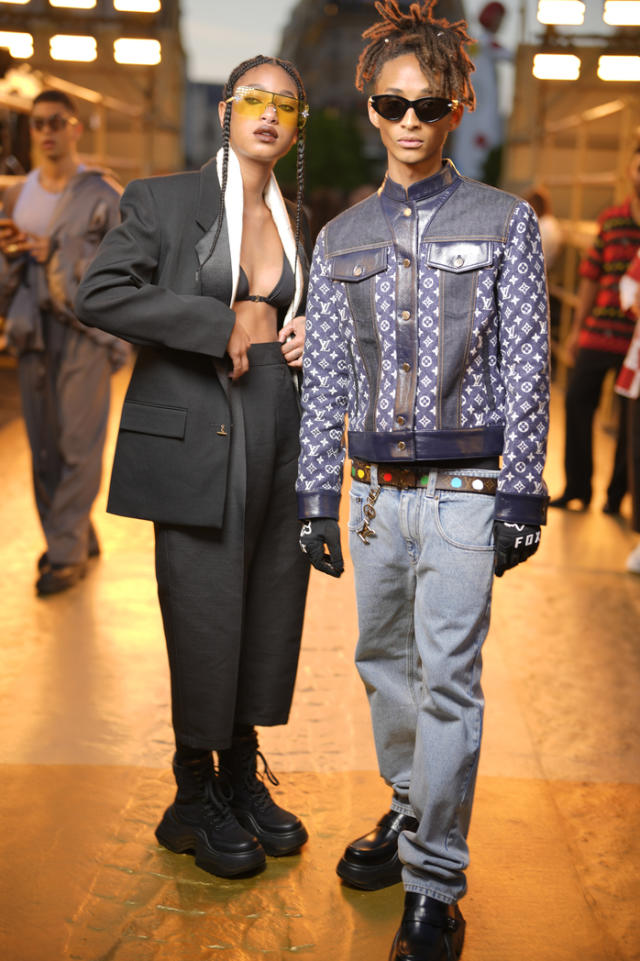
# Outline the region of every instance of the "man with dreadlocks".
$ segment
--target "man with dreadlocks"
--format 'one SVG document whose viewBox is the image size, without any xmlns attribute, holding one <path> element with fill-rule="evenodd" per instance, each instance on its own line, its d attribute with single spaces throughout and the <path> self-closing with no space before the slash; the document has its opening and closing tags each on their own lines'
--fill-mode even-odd
<svg viewBox="0 0 640 961">
<path fill-rule="evenodd" d="M 128 185 L 122 200 L 122 224 L 108 234 L 80 288 L 76 310 L 83 321 L 141 346 L 123 407 L 108 504 L 110 512 L 154 521 L 158 588 L 169 657 L 175 750 L 173 769 L 178 791 L 155 832 L 160 843 L 174 852 L 195 853 L 196 864 L 212 874 L 229 877 L 262 869 L 266 853 L 277 857 L 297 851 L 308 837 L 298 817 L 275 804 L 264 780 L 278 783 L 259 751 L 255 726 L 287 723 L 296 673 L 309 568 L 299 549 L 294 487 L 298 449 L 299 405 L 296 380 L 304 338 L 303 302 L 309 261 L 300 242 L 304 122 L 308 112 L 301 78 L 290 62 L 259 56 L 240 64 L 229 76 L 219 108 L 224 147 L 200 171 L 136 181 Z M 272 171 L 277 161 L 298 143 L 298 204 L 292 212 L 286 207 Z"/>
<path fill-rule="evenodd" d="M 433 18 L 434 0 L 402 12 L 395 0 L 375 4 L 381 19 L 363 35 L 369 41 L 358 64 L 356 85 L 370 87 L 368 113 L 388 153 L 388 173 L 379 191 L 331 221 L 319 234 L 312 265 L 307 311 L 300 455 L 297 484 L 302 547 L 318 569 L 338 577 L 343 570 L 338 523 L 343 457 L 342 434 L 346 415 L 352 479 L 349 528 L 359 619 L 357 664 L 368 694 L 381 776 L 392 789 L 391 809 L 370 833 L 348 845 L 337 872 L 346 883 L 368 890 L 404 880 L 406 909 L 391 950 L 390 961 L 451 961 L 461 953 L 465 925 L 457 903 L 466 890 L 467 840 L 482 729 L 481 648 L 488 629 L 492 580 L 536 552 L 548 500 L 542 478 L 548 419 L 548 346 L 545 272 L 536 217 L 526 201 L 461 176 L 442 156 L 446 135 L 458 125 L 464 105 L 474 108 L 466 25 Z"/>
</svg>

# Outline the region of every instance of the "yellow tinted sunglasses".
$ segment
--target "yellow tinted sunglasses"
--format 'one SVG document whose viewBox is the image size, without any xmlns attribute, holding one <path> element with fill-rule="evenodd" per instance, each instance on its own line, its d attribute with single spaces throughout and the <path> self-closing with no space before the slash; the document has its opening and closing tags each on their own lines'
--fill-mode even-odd
<svg viewBox="0 0 640 961">
<path fill-rule="evenodd" d="M 233 95 L 226 100 L 227 103 L 233 103 L 235 111 L 242 116 L 257 118 L 263 114 L 267 106 L 273 105 L 277 113 L 278 120 L 282 125 L 303 128 L 310 112 L 307 103 L 300 107 L 300 101 L 296 98 L 257 88 L 245 86 L 238 86 L 235 90 Z"/>
</svg>

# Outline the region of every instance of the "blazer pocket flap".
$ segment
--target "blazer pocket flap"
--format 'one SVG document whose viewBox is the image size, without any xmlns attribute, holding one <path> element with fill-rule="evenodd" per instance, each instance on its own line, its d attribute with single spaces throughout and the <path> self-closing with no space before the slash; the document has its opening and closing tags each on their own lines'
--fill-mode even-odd
<svg viewBox="0 0 640 961">
<path fill-rule="evenodd" d="M 378 248 L 376 249 L 356 251 L 343 254 L 335 255 L 332 259 L 331 275 L 333 280 L 348 282 L 356 282 L 364 280 L 387 269 L 387 248 Z"/>
<path fill-rule="evenodd" d="M 120 425 L 120 429 L 136 432 L 176 438 L 184 438 L 186 425 L 187 409 L 168 407 L 128 401 L 124 405 Z"/>
<path fill-rule="evenodd" d="M 427 262 L 431 267 L 459 273 L 477 269 L 488 266 L 492 263 L 492 246 L 490 242 L 451 241 L 438 243 L 434 242 L 427 245 Z"/>
</svg>

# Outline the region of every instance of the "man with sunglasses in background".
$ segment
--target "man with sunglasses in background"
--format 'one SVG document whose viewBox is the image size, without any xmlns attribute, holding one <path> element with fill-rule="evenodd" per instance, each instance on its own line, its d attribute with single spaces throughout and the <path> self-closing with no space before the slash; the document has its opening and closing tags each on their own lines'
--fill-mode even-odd
<svg viewBox="0 0 640 961">
<path fill-rule="evenodd" d="M 38 560 L 36 590 L 41 597 L 69 589 L 86 574 L 88 559 L 101 551 L 89 515 L 99 488 L 110 395 L 110 374 L 125 361 L 128 349 L 123 342 L 107 334 L 86 328 L 77 321 L 72 306 L 78 284 L 104 234 L 119 220 L 119 190 L 100 170 L 88 169 L 78 160 L 77 145 L 82 129 L 72 100 L 61 91 L 45 90 L 34 99 L 30 117 L 32 145 L 38 162 L 25 179 L 5 191 L 0 223 L 0 298 L 6 315 L 8 348 L 17 355 L 22 407 L 31 450 L 35 499 L 47 547 Z"/>
<path fill-rule="evenodd" d="M 336 870 L 345 883 L 369 891 L 404 880 L 405 909 L 389 961 L 451 961 L 461 954 L 465 924 L 457 904 L 466 891 L 467 839 L 482 730 L 481 648 L 488 630 L 493 577 L 526 560 L 537 549 L 548 500 L 542 476 L 548 423 L 548 351 L 546 279 L 537 221 L 530 206 L 518 198 L 464 177 L 442 156 L 447 134 L 459 124 L 464 104 L 474 109 L 466 24 L 432 19 L 433 2 L 414 4 L 405 15 L 394 0 L 375 3 L 381 19 L 363 34 L 369 41 L 358 64 L 356 86 L 371 85 L 367 111 L 387 151 L 388 173 L 379 191 L 331 221 L 320 233 L 313 261 L 307 306 L 298 491 L 302 546 L 317 569 L 338 577 L 343 569 L 338 522 L 343 460 L 342 431 L 347 416 L 352 478 L 348 540 L 354 569 L 359 625 L 356 662 L 368 694 L 380 773 L 393 792 L 390 808 L 370 833 L 349 843 Z"/>
</svg>

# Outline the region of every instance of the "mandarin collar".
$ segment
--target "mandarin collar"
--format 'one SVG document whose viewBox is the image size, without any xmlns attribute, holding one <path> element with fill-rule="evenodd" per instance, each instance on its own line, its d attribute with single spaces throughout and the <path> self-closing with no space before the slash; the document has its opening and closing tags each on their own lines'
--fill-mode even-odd
<svg viewBox="0 0 640 961">
<path fill-rule="evenodd" d="M 436 194 L 450 186 L 460 175 L 451 160 L 445 159 L 441 168 L 436 174 L 415 183 L 406 188 L 393 181 L 387 173 L 381 192 L 384 197 L 399 203 L 406 203 L 410 201 L 418 202 Z"/>
</svg>

